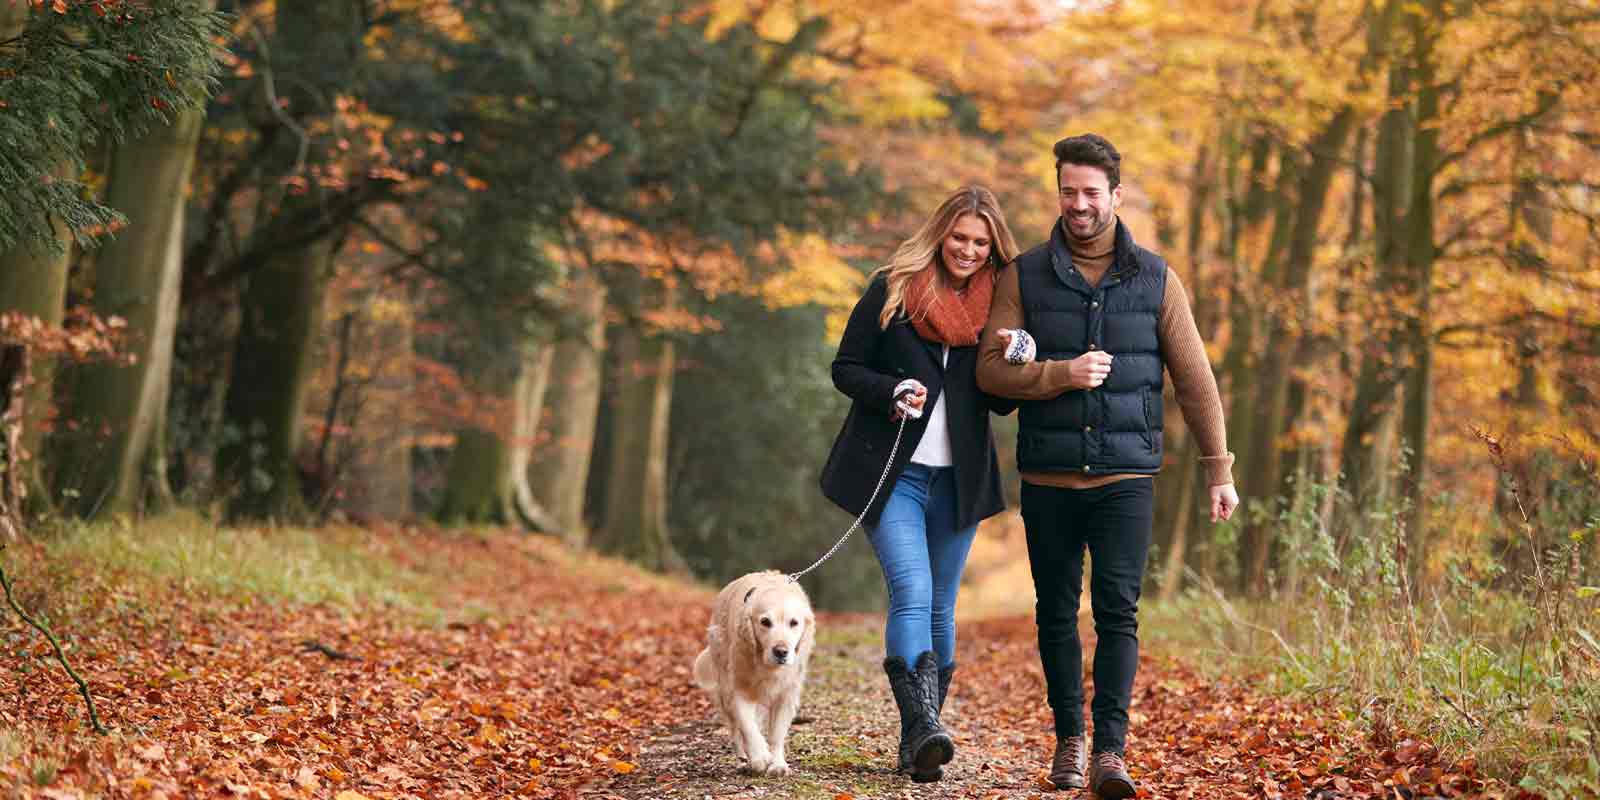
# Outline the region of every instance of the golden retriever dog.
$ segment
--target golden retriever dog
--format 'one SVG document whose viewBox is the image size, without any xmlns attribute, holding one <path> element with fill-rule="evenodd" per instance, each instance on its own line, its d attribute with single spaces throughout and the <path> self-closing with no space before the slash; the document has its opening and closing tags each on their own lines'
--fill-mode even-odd
<svg viewBox="0 0 1600 800">
<path fill-rule="evenodd" d="M 815 616 L 801 584 L 774 570 L 743 575 L 723 588 L 715 599 L 706 647 L 698 654 L 693 667 L 694 681 L 708 693 L 730 732 L 736 753 L 753 773 L 778 776 L 789 774 L 785 748 L 788 731 L 799 706 L 805 676 L 814 641 Z"/>
</svg>

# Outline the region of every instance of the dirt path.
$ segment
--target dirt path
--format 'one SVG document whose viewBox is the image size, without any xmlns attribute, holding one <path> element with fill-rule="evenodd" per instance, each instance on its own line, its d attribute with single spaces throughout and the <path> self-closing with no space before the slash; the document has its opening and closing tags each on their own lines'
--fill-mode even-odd
<svg viewBox="0 0 1600 800">
<path fill-rule="evenodd" d="M 700 647 L 713 591 L 659 578 L 540 539 L 501 534 L 482 538 L 390 531 L 371 534 L 371 553 L 399 561 L 436 581 L 447 618 L 430 625 L 377 604 L 334 608 L 216 599 L 177 582 L 158 595 L 130 595 L 114 576 L 65 573 L 62 578 L 86 606 L 63 630 L 113 734 L 89 735 L 74 688 L 14 619 L 0 624 L 0 640 L 15 662 L 0 674 L 0 796 L 55 798 L 557 798 L 1021 798 L 1047 795 L 1037 781 L 1052 743 L 1031 620 L 1018 616 L 963 626 L 961 664 L 945 714 L 959 749 L 943 783 L 917 787 L 892 772 L 896 716 L 880 669 L 880 618 L 825 615 L 804 705 L 791 742 L 792 777 L 773 779 L 743 775 L 704 695 L 690 684 L 689 664 Z M 1146 659 L 1136 689 L 1129 757 L 1144 798 L 1399 798 L 1493 796 L 1460 765 L 1443 771 L 1429 749 L 1411 742 L 1370 744 L 1352 736 L 1331 711 L 1260 698 L 1237 685 L 1207 684 L 1175 661 Z"/>
<path fill-rule="evenodd" d="M 792 777 L 774 779 L 744 775 L 707 704 L 689 719 L 665 729 L 641 747 L 640 769 L 594 791 L 593 796 L 631 798 L 1029 798 L 1091 796 L 1086 792 L 1056 792 L 1042 780 L 1053 741 L 1030 619 L 1012 617 L 965 626 L 962 658 L 945 719 L 958 743 L 958 756 L 938 784 L 915 785 L 891 772 L 895 745 L 894 708 L 878 665 L 881 655 L 879 620 L 868 617 L 825 618 L 802 713 L 809 722 L 796 728 L 791 740 Z M 1145 657 L 1136 687 L 1128 756 L 1142 798 L 1317 798 L 1514 797 L 1473 778 L 1469 765 L 1446 767 L 1426 745 L 1404 741 L 1381 748 L 1354 736 L 1333 711 L 1257 697 L 1239 685 L 1208 683 L 1175 660 Z"/>
</svg>

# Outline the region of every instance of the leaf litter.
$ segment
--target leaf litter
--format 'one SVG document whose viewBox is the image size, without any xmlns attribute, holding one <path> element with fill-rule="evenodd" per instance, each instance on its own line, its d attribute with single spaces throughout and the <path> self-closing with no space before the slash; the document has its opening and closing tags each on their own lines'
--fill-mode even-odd
<svg viewBox="0 0 1600 800">
<path fill-rule="evenodd" d="M 959 667 L 945 716 L 959 751 L 940 784 L 916 785 L 892 773 L 898 721 L 881 672 L 881 616 L 824 614 L 802 711 L 790 741 L 792 776 L 768 779 L 742 773 L 704 695 L 692 685 L 688 666 L 701 646 L 713 591 L 572 551 L 550 539 L 495 532 L 471 536 L 383 525 L 369 532 L 393 555 L 431 578 L 446 620 L 435 625 L 375 603 L 347 606 L 252 602 L 201 595 L 175 583 L 137 608 L 86 598 L 97 611 L 60 626 L 113 734 L 93 735 L 71 681 L 36 655 L 19 621 L 8 618 L 0 629 L 15 665 L 0 675 L 0 784 L 35 797 L 403 798 L 510 797 L 551 798 L 1024 798 L 1088 794 L 1052 791 L 1045 774 L 1053 740 L 1031 618 L 1011 617 L 963 624 Z M 1252 693 L 1248 679 L 1212 683 L 1147 641 L 1134 698 L 1127 759 L 1143 798 L 1311 798 L 1315 800 L 1533 797 L 1479 775 L 1471 761 L 1450 761 L 1426 741 L 1365 739 L 1331 707 Z M 77 590 L 117 595 L 115 580 L 84 580 Z"/>
</svg>

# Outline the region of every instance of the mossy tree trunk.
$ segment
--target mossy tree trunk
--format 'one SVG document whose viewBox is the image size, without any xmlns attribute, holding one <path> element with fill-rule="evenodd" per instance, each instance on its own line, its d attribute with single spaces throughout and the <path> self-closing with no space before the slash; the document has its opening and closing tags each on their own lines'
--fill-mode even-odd
<svg viewBox="0 0 1600 800">
<path fill-rule="evenodd" d="M 229 515 L 236 518 L 288 521 L 305 518 L 307 511 L 301 489 L 297 458 L 302 436 L 302 414 L 315 334 L 320 330 L 327 283 L 332 271 L 334 241 L 321 240 L 303 249 L 278 254 L 248 278 L 241 300 L 241 319 L 224 407 L 226 443 L 219 450 L 217 460 L 221 485 L 230 490 Z"/>
<path fill-rule="evenodd" d="M 573 287 L 575 325 L 581 334 L 556 342 L 546 399 L 551 412 L 543 416 L 545 437 L 530 469 L 529 481 L 534 495 L 547 508 L 566 542 L 583 545 L 588 537 L 584 519 L 584 508 L 600 405 L 606 328 L 604 318 L 606 295 L 604 284 L 590 274 L 575 280 Z"/>
<path fill-rule="evenodd" d="M 617 356 L 616 397 L 603 524 L 592 540 L 595 548 L 604 553 L 621 556 L 656 571 L 683 571 L 684 563 L 672 544 L 667 523 L 667 466 L 669 419 L 675 367 L 675 346 L 670 338 L 632 326 L 621 327 L 612 346 Z M 666 302 L 670 305 L 673 298 L 668 290 Z"/>
<path fill-rule="evenodd" d="M 94 266 L 94 307 L 101 317 L 117 316 L 126 320 L 131 364 L 104 362 L 83 365 L 72 370 L 70 408 L 78 433 L 63 440 L 55 472 L 59 487 L 76 489 L 75 511 L 85 516 L 131 510 L 143 499 L 152 443 L 163 425 L 168 374 L 171 370 L 180 285 L 185 194 L 203 121 L 201 111 L 181 112 L 172 126 L 158 128 L 115 148 L 106 203 L 125 212 L 130 223 L 99 251 Z"/>
</svg>

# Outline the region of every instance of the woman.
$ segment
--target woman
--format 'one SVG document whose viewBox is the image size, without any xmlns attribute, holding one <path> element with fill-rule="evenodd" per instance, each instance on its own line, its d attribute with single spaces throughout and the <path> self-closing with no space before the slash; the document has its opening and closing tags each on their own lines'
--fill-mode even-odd
<svg viewBox="0 0 1600 800">
<path fill-rule="evenodd" d="M 897 770 L 920 782 L 937 781 L 955 749 L 938 719 L 955 667 L 954 609 L 959 581 L 979 521 L 1003 510 L 998 464 L 988 414 L 1011 412 L 1016 404 L 982 394 L 976 384 L 977 343 L 987 319 L 997 268 L 1015 258 L 1017 247 L 991 191 L 974 185 L 955 192 L 877 271 L 851 315 L 831 368 L 835 386 L 854 401 L 822 472 L 824 495 L 853 514 L 862 514 L 889 590 L 884 665 L 902 721 Z M 876 500 L 872 500 L 905 416 L 904 435 Z"/>
</svg>

